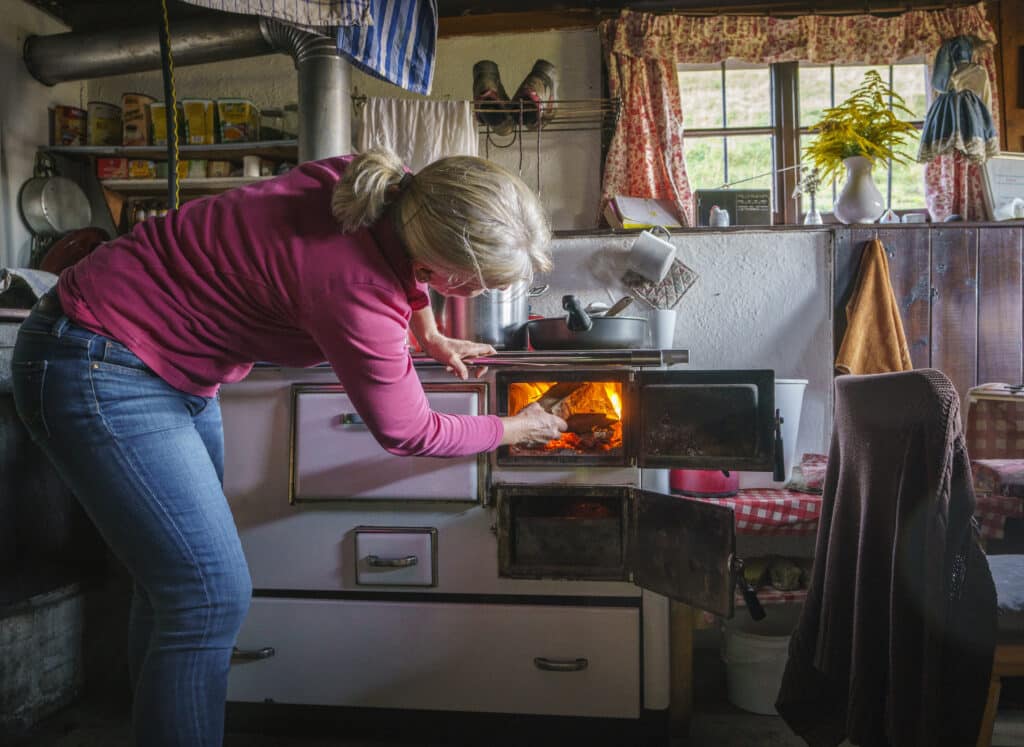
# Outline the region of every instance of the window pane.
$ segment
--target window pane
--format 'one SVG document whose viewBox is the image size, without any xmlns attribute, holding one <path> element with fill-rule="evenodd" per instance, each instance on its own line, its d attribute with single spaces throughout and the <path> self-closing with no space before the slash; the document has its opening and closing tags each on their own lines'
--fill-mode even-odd
<svg viewBox="0 0 1024 747">
<path fill-rule="evenodd" d="M 891 207 L 896 210 L 919 209 L 925 208 L 924 184 L 924 164 L 913 162 L 909 164 L 902 164 L 894 163 L 892 169 L 892 192 Z M 884 195 L 884 185 L 885 173 L 884 169 L 876 167 L 881 173 L 881 181 L 879 185 Z"/>
<path fill-rule="evenodd" d="M 735 182 L 752 177 L 759 177 L 735 186 L 739 189 L 770 189 L 773 183 L 772 172 L 772 137 L 765 135 L 753 135 L 749 136 L 728 136 L 729 182 Z"/>
<path fill-rule="evenodd" d="M 732 69 L 726 68 L 726 107 L 727 125 L 731 127 L 748 126 L 771 126 L 771 82 L 768 68 L 754 69 Z"/>
<path fill-rule="evenodd" d="M 799 125 L 803 127 L 811 126 L 819 121 L 825 108 L 831 107 L 830 94 L 830 77 L 831 71 L 829 67 L 806 67 L 801 64 L 798 68 L 798 81 L 800 106 Z"/>
<path fill-rule="evenodd" d="M 927 93 L 930 83 L 926 65 L 920 63 L 900 64 L 893 66 L 893 89 L 905 99 L 906 106 L 913 112 L 913 116 L 908 116 L 904 113 L 899 113 L 899 118 L 909 120 L 923 120 L 927 111 Z"/>
<path fill-rule="evenodd" d="M 831 212 L 836 195 L 836 187 L 835 180 L 831 180 L 820 185 L 816 194 L 816 207 L 821 213 Z M 804 149 L 818 136 L 805 134 L 800 137 L 801 157 L 801 165 L 808 170 L 812 168 L 811 164 L 804 156 Z M 807 210 L 809 204 L 803 196 L 801 196 L 801 211 Z"/>
<path fill-rule="evenodd" d="M 725 182 L 724 171 L 723 141 L 721 137 L 700 137 L 686 136 L 684 140 L 687 173 L 690 184 L 692 190 L 701 189 L 717 189 Z"/>
<path fill-rule="evenodd" d="M 723 127 L 721 88 L 721 70 L 717 68 L 712 70 L 698 70 L 680 69 L 679 80 L 684 124 L 687 129 L 714 128 Z"/>
</svg>

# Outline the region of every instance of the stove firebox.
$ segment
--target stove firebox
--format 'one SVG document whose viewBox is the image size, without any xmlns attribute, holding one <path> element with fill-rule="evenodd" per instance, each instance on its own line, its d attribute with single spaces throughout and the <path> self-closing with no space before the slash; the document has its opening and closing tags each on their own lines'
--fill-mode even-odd
<svg viewBox="0 0 1024 747">
<path fill-rule="evenodd" d="M 498 466 L 629 466 L 707 469 L 773 470 L 775 446 L 774 375 L 772 371 L 641 371 L 629 368 L 612 370 L 558 370 L 500 371 L 496 377 L 496 402 L 499 415 L 514 415 L 533 402 L 564 419 L 569 427 L 561 437 L 544 443 L 517 444 L 500 448 L 496 458 Z"/>
</svg>

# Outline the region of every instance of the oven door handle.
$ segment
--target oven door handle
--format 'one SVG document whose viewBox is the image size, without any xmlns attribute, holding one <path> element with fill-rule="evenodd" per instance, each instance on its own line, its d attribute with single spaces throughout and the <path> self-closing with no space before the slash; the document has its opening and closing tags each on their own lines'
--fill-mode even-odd
<svg viewBox="0 0 1024 747">
<path fill-rule="evenodd" d="M 367 555 L 366 560 L 369 566 L 377 568 L 406 568 L 418 565 L 418 557 L 414 555 L 392 558 L 383 558 L 376 555 Z"/>
<path fill-rule="evenodd" d="M 545 671 L 560 672 L 569 672 L 582 671 L 588 668 L 589 662 L 587 658 L 563 659 L 553 659 L 545 657 L 534 657 L 534 663 L 537 668 Z"/>
</svg>

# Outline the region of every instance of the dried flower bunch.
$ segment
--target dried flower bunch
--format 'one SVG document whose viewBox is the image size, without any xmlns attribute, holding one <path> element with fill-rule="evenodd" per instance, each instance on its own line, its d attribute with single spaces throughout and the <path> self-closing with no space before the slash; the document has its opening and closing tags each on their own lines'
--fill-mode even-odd
<svg viewBox="0 0 1024 747">
<path fill-rule="evenodd" d="M 813 196 L 818 191 L 822 181 L 821 174 L 818 168 L 805 169 L 801 167 L 801 176 L 792 196 L 795 198 L 803 194 Z"/>
<path fill-rule="evenodd" d="M 805 155 L 819 171 L 822 179 L 829 180 L 840 172 L 844 159 L 853 156 L 864 156 L 872 162 L 890 159 L 899 163 L 910 163 L 912 159 L 897 149 L 905 144 L 909 136 L 918 132 L 914 125 L 898 118 L 898 113 L 914 115 L 906 106 L 905 100 L 884 82 L 877 71 L 869 70 L 865 75 L 863 83 L 842 103 L 824 111 L 822 119 L 810 128 L 818 135 L 804 150 Z"/>
</svg>

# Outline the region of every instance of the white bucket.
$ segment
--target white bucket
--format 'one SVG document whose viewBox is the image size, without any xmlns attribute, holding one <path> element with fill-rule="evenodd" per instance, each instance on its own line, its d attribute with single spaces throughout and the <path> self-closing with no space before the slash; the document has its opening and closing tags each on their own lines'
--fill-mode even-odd
<svg viewBox="0 0 1024 747">
<path fill-rule="evenodd" d="M 783 420 L 782 431 L 785 473 L 785 479 L 780 482 L 773 482 L 771 472 L 740 472 L 740 488 L 770 488 L 781 487 L 790 479 L 794 462 L 797 455 L 797 441 L 802 410 L 802 406 L 805 390 L 808 383 L 808 379 L 776 379 L 774 390 L 775 407 L 779 410 Z"/>
<path fill-rule="evenodd" d="M 776 606 L 769 609 L 766 618 L 761 621 L 753 621 L 744 609 L 737 610 L 737 617 L 725 624 L 722 658 L 726 665 L 728 700 L 737 707 L 750 712 L 767 715 L 776 715 L 775 703 L 780 687 L 787 659 L 790 634 L 795 625 L 795 616 L 791 613 L 781 611 L 786 607 Z"/>
</svg>

